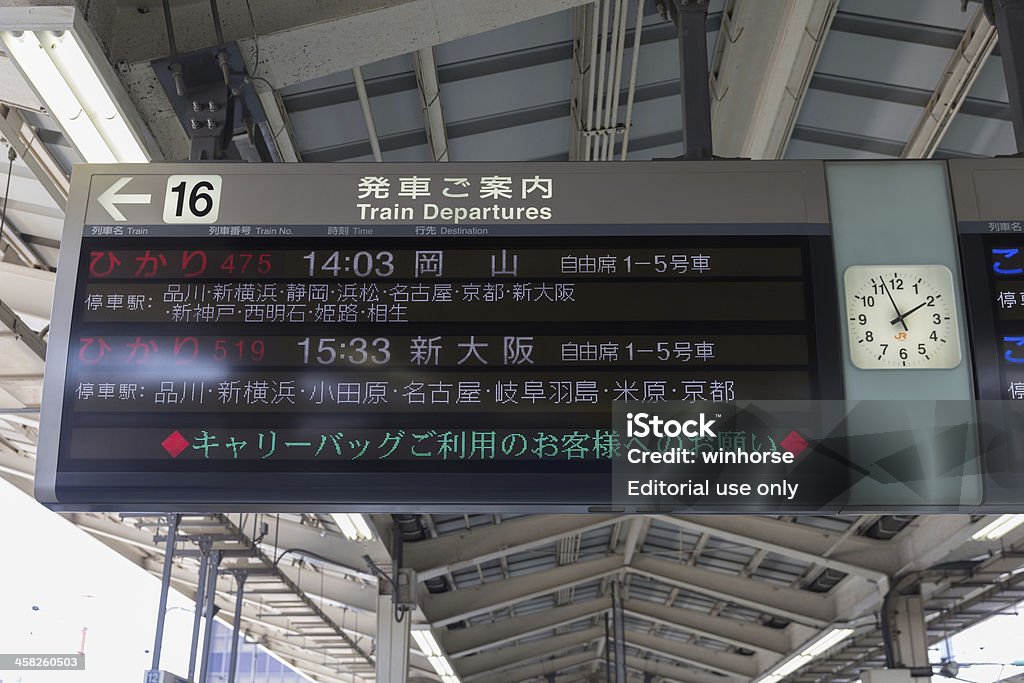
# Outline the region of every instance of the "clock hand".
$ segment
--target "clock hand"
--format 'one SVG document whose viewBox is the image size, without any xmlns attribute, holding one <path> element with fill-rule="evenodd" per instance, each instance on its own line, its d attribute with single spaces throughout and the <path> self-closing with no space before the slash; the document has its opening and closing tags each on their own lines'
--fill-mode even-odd
<svg viewBox="0 0 1024 683">
<path fill-rule="evenodd" d="M 928 304 L 927 300 L 926 302 L 922 303 L 889 322 L 894 325 L 898 322 L 903 322 L 905 329 L 906 327 L 904 320 L 911 315 L 911 314 L 924 307 Z"/>
<path fill-rule="evenodd" d="M 903 326 L 905 331 L 909 331 L 908 327 L 903 319 L 903 316 L 900 311 L 887 287 L 886 288 L 883 277 L 881 281 L 882 285 L 883 291 L 885 291 L 898 317 L 897 317 L 896 321 L 900 322 Z"/>
</svg>

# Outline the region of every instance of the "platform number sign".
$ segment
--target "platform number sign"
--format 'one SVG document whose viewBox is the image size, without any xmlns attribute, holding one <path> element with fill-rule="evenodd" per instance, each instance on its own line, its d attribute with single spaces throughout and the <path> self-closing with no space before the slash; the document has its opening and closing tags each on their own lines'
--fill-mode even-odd
<svg viewBox="0 0 1024 683">
<path fill-rule="evenodd" d="M 217 222 L 219 214 L 222 177 L 217 175 L 173 175 L 168 178 L 165 195 L 163 217 L 165 223 L 208 224 Z"/>
</svg>

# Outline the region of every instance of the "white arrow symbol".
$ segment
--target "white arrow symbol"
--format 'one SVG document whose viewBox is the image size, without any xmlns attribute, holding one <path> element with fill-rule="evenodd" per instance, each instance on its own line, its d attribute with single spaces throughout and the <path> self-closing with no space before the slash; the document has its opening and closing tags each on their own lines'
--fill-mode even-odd
<svg viewBox="0 0 1024 683">
<path fill-rule="evenodd" d="M 97 200 L 113 219 L 117 221 L 125 221 L 127 220 L 121 211 L 117 208 L 116 204 L 147 204 L 151 203 L 151 194 L 124 194 L 118 195 L 117 192 L 127 185 L 134 178 L 130 177 L 125 177 L 120 179 L 110 186 L 107 190 L 97 197 Z"/>
</svg>

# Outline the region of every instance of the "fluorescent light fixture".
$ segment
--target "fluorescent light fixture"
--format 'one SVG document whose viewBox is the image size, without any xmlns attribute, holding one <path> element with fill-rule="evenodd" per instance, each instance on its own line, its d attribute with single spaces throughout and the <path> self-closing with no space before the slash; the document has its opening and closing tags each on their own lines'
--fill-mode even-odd
<svg viewBox="0 0 1024 683">
<path fill-rule="evenodd" d="M 835 628 L 822 638 L 818 640 L 802 652 L 800 656 L 814 658 L 822 654 L 854 633 L 853 629 L 845 628 Z"/>
<path fill-rule="evenodd" d="M 373 538 L 373 533 L 362 514 L 354 513 L 332 513 L 331 515 L 343 534 L 350 540 L 369 540 Z"/>
<path fill-rule="evenodd" d="M 421 653 L 428 657 L 442 657 L 443 653 L 438 644 L 431 631 L 427 630 L 413 630 L 411 633 L 418 646 Z"/>
<path fill-rule="evenodd" d="M 442 656 L 428 656 L 428 661 L 440 677 L 453 677 L 455 676 L 454 672 L 447 659 Z"/>
<path fill-rule="evenodd" d="M 32 14 L 13 14 L 17 8 L 0 13 L 0 43 L 83 158 L 90 163 L 134 162 L 143 163 L 150 161 L 151 157 L 141 139 L 129 124 L 125 112 L 118 104 L 114 94 L 121 86 L 99 48 L 98 43 L 72 8 L 48 18 L 44 27 L 31 26 L 33 21 L 45 21 Z"/>
<path fill-rule="evenodd" d="M 1001 516 L 991 523 L 973 535 L 971 539 L 984 541 L 991 540 L 996 540 L 1001 538 L 1014 529 L 1024 523 L 1024 514 L 1007 514 Z"/>
<path fill-rule="evenodd" d="M 816 658 L 849 637 L 854 633 L 854 629 L 848 628 L 833 628 L 827 633 L 810 644 L 796 656 L 784 662 L 768 674 L 760 679 L 760 683 L 777 683 L 811 662 Z"/>
<path fill-rule="evenodd" d="M 442 679 L 442 683 L 461 683 L 437 642 L 431 630 L 427 629 L 416 629 L 411 631 L 411 635 L 416 642 L 419 650 L 427 659 L 438 675 Z"/>
</svg>

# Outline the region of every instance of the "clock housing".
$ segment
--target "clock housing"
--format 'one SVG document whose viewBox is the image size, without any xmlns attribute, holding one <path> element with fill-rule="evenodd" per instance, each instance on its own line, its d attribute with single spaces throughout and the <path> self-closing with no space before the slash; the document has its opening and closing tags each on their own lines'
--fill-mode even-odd
<svg viewBox="0 0 1024 683">
<path fill-rule="evenodd" d="M 861 369 L 949 369 L 957 367 L 961 361 L 961 354 L 953 279 L 950 270 L 942 265 L 864 265 L 848 267 L 844 275 L 847 328 L 849 332 L 849 351 L 852 364 Z"/>
</svg>

